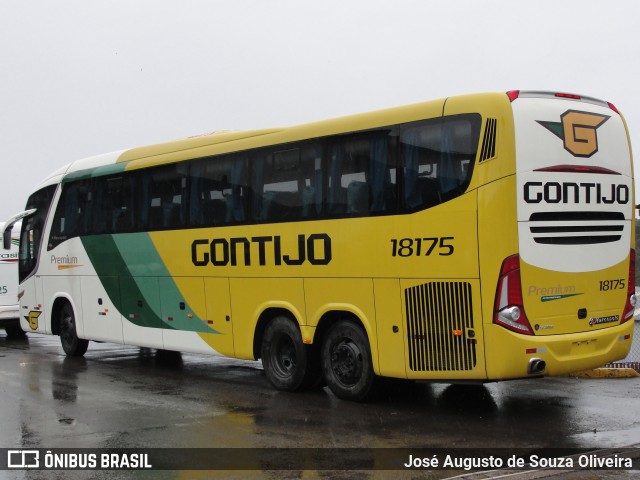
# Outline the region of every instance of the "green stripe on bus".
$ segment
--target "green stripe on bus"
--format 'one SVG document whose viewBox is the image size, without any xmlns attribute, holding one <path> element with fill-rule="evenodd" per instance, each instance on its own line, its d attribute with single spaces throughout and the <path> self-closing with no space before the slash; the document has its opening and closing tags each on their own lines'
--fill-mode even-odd
<svg viewBox="0 0 640 480">
<path fill-rule="evenodd" d="M 106 165 L 93 168 L 76 171 L 68 174 L 62 179 L 62 184 L 74 181 L 115 174 L 123 172 L 125 170 L 126 164 L 122 163 L 116 163 L 114 164 Z"/>
<path fill-rule="evenodd" d="M 193 312 L 191 318 L 174 316 L 170 324 L 162 318 L 161 301 L 166 305 L 177 305 L 181 302 L 185 302 L 185 309 L 192 310 L 186 303 L 175 282 L 170 276 L 151 239 L 147 233 L 135 234 L 82 236 L 82 242 L 108 296 L 125 320 L 142 327 L 173 329 L 197 332 L 219 333 L 205 325 L 201 319 Z"/>
</svg>

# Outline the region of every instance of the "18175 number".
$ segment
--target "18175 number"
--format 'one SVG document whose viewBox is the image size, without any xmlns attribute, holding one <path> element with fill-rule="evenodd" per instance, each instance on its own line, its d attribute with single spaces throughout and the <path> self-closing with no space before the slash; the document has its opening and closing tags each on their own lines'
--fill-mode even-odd
<svg viewBox="0 0 640 480">
<path fill-rule="evenodd" d="M 600 281 L 599 283 L 600 287 L 600 291 L 606 291 L 622 289 L 626 289 L 626 283 L 624 278 L 620 279 L 616 279 Z"/>
<path fill-rule="evenodd" d="M 436 253 L 440 256 L 451 256 L 455 251 L 453 243 L 454 237 L 425 237 L 421 238 L 409 238 L 391 239 L 392 249 L 392 257 L 429 256 Z"/>
</svg>

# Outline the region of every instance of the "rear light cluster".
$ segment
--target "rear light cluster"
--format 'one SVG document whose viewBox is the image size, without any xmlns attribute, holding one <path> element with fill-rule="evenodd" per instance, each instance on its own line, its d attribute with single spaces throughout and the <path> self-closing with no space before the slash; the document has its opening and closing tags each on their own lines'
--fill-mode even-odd
<svg viewBox="0 0 640 480">
<path fill-rule="evenodd" d="M 498 282 L 494 307 L 494 323 L 504 327 L 515 332 L 530 335 L 534 334 L 524 310 L 523 303 L 521 283 L 519 255 L 516 254 L 507 258 L 503 261 Z"/>
<path fill-rule="evenodd" d="M 635 249 L 630 249 L 629 275 L 628 280 L 627 299 L 623 313 L 621 324 L 633 318 L 635 307 L 637 301 L 635 293 Z"/>
<path fill-rule="evenodd" d="M 534 334 L 523 307 L 519 255 L 516 254 L 507 258 L 503 261 L 497 286 L 494 307 L 494 323 L 515 332 L 530 335 Z M 635 307 L 638 301 L 635 292 L 635 249 L 630 249 L 630 255 L 626 302 L 620 324 L 634 318 Z"/>
</svg>

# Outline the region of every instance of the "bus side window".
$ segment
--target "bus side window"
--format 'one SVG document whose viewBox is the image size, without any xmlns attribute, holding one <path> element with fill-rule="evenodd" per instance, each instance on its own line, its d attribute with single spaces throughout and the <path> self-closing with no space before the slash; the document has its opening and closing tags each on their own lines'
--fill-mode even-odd
<svg viewBox="0 0 640 480">
<path fill-rule="evenodd" d="M 190 174 L 190 189 L 189 213 L 190 225 L 194 227 L 204 227 L 222 224 L 225 216 L 226 207 L 214 209 L 214 202 L 217 195 L 218 201 L 223 202 L 222 195 L 223 188 L 220 184 L 220 178 L 222 175 L 214 168 L 221 165 L 221 160 L 204 158 L 196 161 L 191 165 Z"/>
<path fill-rule="evenodd" d="M 128 174 L 107 179 L 106 184 L 107 197 L 109 200 L 107 221 L 110 222 L 112 233 L 130 232 L 134 227 L 135 223 L 134 212 L 135 174 Z"/>
<path fill-rule="evenodd" d="M 142 225 L 150 230 L 175 229 L 186 226 L 186 204 L 187 178 L 186 173 L 188 169 L 187 164 L 181 163 L 150 169 L 141 174 L 141 205 L 140 217 Z"/>
<path fill-rule="evenodd" d="M 329 162 L 328 211 L 330 215 L 364 216 L 396 212 L 396 190 L 395 141 L 396 131 L 387 129 L 333 138 L 329 148 Z"/>
<path fill-rule="evenodd" d="M 133 215 L 135 174 L 129 173 L 121 175 L 106 177 L 98 177 L 94 179 L 93 190 L 95 198 L 92 215 L 93 218 L 91 228 L 88 234 L 112 234 L 132 231 L 135 224 Z"/>
<path fill-rule="evenodd" d="M 479 114 L 467 114 L 423 121 L 403 125 L 400 137 L 400 149 L 402 157 L 403 189 L 401 197 L 404 210 L 412 211 L 429 208 L 454 198 L 464 193 L 469 184 L 473 170 L 478 143 L 481 118 Z"/>
<path fill-rule="evenodd" d="M 323 198 L 322 183 L 322 149 L 320 144 L 312 142 L 303 142 L 294 144 L 285 145 L 275 151 L 263 151 L 256 153 L 252 166 L 252 184 L 253 190 L 252 213 L 253 220 L 260 222 L 274 222 L 316 218 L 322 213 L 322 202 Z"/>
<path fill-rule="evenodd" d="M 437 165 L 439 158 L 438 147 L 441 135 L 441 121 L 437 119 L 432 121 L 427 121 L 417 125 L 410 125 L 403 128 L 400 138 L 402 161 L 402 168 L 404 179 L 402 200 L 404 208 L 410 211 L 434 206 L 441 202 L 441 194 L 438 182 L 437 171 Z"/>
<path fill-rule="evenodd" d="M 328 213 L 331 215 L 338 215 L 346 213 L 346 188 L 342 186 L 342 176 L 343 164 L 345 161 L 346 154 L 343 141 L 336 139 L 329 148 L 329 169 L 328 192 Z"/>
<path fill-rule="evenodd" d="M 298 181 L 302 186 L 302 202 L 301 217 L 306 219 L 319 217 L 322 213 L 323 209 L 323 172 L 322 165 L 323 149 L 321 143 L 311 143 L 302 148 L 301 155 L 301 165 L 300 172 L 302 175 Z"/>
<path fill-rule="evenodd" d="M 90 186 L 91 182 L 87 180 L 72 182 L 63 185 L 62 192 L 56 210 L 50 233 L 49 249 L 71 238 L 88 233 L 91 229 L 90 223 L 91 219 L 90 215 L 93 196 Z"/>
<path fill-rule="evenodd" d="M 226 199 L 226 215 L 225 222 L 233 224 L 243 222 L 247 219 L 248 178 L 248 173 L 247 156 L 244 154 L 238 154 L 231 157 L 230 166 L 230 179 L 229 188 L 225 190 L 224 194 Z"/>
<path fill-rule="evenodd" d="M 479 114 L 445 117 L 442 133 L 439 182 L 443 195 L 446 200 L 457 197 L 465 192 L 470 182 L 478 147 L 481 118 Z"/>
<path fill-rule="evenodd" d="M 210 157 L 197 160 L 192 164 L 190 172 L 190 190 L 189 209 L 190 225 L 196 227 L 218 226 L 242 221 L 245 217 L 247 187 L 246 189 L 246 158 L 243 154 L 224 157 Z"/>
</svg>

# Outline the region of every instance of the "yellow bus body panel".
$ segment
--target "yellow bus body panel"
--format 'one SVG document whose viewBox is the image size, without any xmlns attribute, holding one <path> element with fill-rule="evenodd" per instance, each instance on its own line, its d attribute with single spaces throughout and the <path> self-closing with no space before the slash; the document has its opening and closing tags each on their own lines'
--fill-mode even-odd
<svg viewBox="0 0 640 480">
<path fill-rule="evenodd" d="M 522 277 L 527 279 L 527 283 L 522 285 L 525 312 L 530 319 L 536 335 L 548 335 L 569 334 L 587 329 L 592 330 L 606 329 L 616 322 L 596 323 L 595 319 L 622 317 L 622 306 L 626 303 L 629 268 L 629 258 L 618 264 L 601 271 L 585 272 L 578 274 L 570 272 L 552 272 L 520 262 Z M 601 286 L 605 281 L 616 287 L 601 291 Z M 583 316 L 577 313 L 582 310 Z"/>
</svg>

